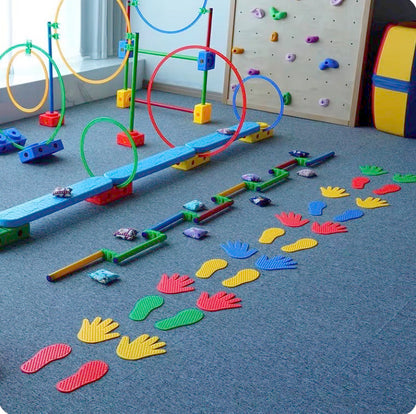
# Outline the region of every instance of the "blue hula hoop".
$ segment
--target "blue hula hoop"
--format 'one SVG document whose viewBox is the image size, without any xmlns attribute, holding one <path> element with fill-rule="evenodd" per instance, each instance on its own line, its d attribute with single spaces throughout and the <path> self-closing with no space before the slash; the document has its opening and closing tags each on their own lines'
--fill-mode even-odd
<svg viewBox="0 0 416 414">
<path fill-rule="evenodd" d="M 275 121 L 269 126 L 262 131 L 267 131 L 273 129 L 280 121 L 283 115 L 284 107 L 284 99 L 280 89 L 276 83 L 271 79 L 262 75 L 250 75 L 243 79 L 243 83 L 250 79 L 256 79 L 260 78 L 270 83 L 275 89 L 279 96 L 280 100 L 281 108 L 280 106 L 280 111 Z M 240 85 L 236 85 L 238 86 L 234 89 L 233 100 L 233 110 L 235 115 L 238 120 L 240 120 L 240 116 L 237 109 L 236 104 L 236 97 L 238 92 L 240 88 Z"/>
<path fill-rule="evenodd" d="M 167 34 L 174 34 L 182 32 L 188 29 L 194 25 L 199 19 L 203 13 L 200 11 L 196 18 L 189 24 L 186 26 L 180 29 L 176 30 L 172 30 L 170 31 L 161 29 L 151 24 L 145 17 L 141 12 L 137 5 L 136 4 L 135 8 L 137 12 L 143 21 L 150 27 L 156 31 Z M 205 8 L 206 5 L 208 0 L 204 0 L 204 2 L 200 10 Z"/>
</svg>

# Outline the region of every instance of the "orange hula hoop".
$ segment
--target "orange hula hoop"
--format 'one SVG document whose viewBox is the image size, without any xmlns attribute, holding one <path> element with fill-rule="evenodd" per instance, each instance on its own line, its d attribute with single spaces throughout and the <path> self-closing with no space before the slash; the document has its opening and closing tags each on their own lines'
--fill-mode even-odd
<svg viewBox="0 0 416 414">
<path fill-rule="evenodd" d="M 118 69 L 111 75 L 106 78 L 95 80 L 87 78 L 77 73 L 71 66 L 66 59 L 61 48 L 59 40 L 55 38 L 58 51 L 64 63 L 73 75 L 82 81 L 86 83 L 98 85 L 106 83 L 114 79 L 123 69 L 129 58 L 130 51 L 128 49 Z M 121 0 L 115 0 L 119 6 L 126 21 L 127 33 L 131 33 L 131 29 L 130 20 L 128 16 L 127 12 Z M 61 7 L 64 1 L 65 0 L 61 0 L 57 8 L 55 16 L 55 24 L 57 24 Z M 57 34 L 57 28 L 54 29 L 54 34 Z M 128 44 L 131 45 L 131 39 L 128 39 Z"/>
<path fill-rule="evenodd" d="M 13 55 L 9 62 L 7 67 L 6 78 L 6 86 L 8 95 L 10 99 L 15 106 L 17 108 L 22 111 L 26 113 L 31 113 L 35 112 L 41 108 L 47 100 L 49 89 L 49 79 L 47 69 L 45 64 L 39 54 L 32 50 L 29 52 L 37 58 L 41 65 L 45 76 L 45 83 L 44 94 L 40 102 L 35 106 L 31 108 L 26 108 L 19 104 L 13 95 L 10 86 L 9 78 L 11 67 L 16 57 L 21 54 L 27 52 L 24 50 L 20 50 Z"/>
</svg>

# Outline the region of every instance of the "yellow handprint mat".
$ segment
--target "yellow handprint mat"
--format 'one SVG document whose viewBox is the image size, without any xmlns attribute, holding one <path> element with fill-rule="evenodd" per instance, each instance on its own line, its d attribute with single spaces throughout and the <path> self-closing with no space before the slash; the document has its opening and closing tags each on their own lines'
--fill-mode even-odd
<svg viewBox="0 0 416 414">
<path fill-rule="evenodd" d="M 217 271 L 223 269 L 227 267 L 228 263 L 226 260 L 222 259 L 214 258 L 203 263 L 199 269 L 195 274 L 198 278 L 202 278 L 205 279 L 210 277 Z"/>
<path fill-rule="evenodd" d="M 109 318 L 103 321 L 101 317 L 96 317 L 91 324 L 87 318 L 83 320 L 81 328 L 78 333 L 77 336 L 80 341 L 87 343 L 97 343 L 109 340 L 120 336 L 120 334 L 116 332 L 111 332 L 119 326 L 118 322 L 113 322 L 113 320 Z"/>
<path fill-rule="evenodd" d="M 128 360 L 136 360 L 165 353 L 166 353 L 166 349 L 160 349 L 166 346 L 166 342 L 159 341 L 159 337 L 155 336 L 151 337 L 147 334 L 143 334 L 131 342 L 129 336 L 123 336 L 120 341 L 119 345 L 117 346 L 116 353 L 120 358 Z"/>
<path fill-rule="evenodd" d="M 364 201 L 360 198 L 356 198 L 356 202 L 357 206 L 368 209 L 374 209 L 376 208 L 389 206 L 389 203 L 385 200 L 379 198 L 367 197 Z"/>
<path fill-rule="evenodd" d="M 350 194 L 346 192 L 346 190 L 342 188 L 338 187 L 333 187 L 330 186 L 326 187 L 320 187 L 322 195 L 328 198 L 340 198 L 349 196 Z"/>
<path fill-rule="evenodd" d="M 239 271 L 236 275 L 230 278 L 223 281 L 222 285 L 229 288 L 236 287 L 240 285 L 254 281 L 260 277 L 260 272 L 254 269 L 244 269 Z"/>
</svg>

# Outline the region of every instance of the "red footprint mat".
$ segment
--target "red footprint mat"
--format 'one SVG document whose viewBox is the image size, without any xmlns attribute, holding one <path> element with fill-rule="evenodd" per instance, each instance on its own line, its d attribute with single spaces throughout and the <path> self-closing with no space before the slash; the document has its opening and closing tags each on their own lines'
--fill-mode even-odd
<svg viewBox="0 0 416 414">
<path fill-rule="evenodd" d="M 81 366 L 79 370 L 74 374 L 67 378 L 62 380 L 56 384 L 56 388 L 61 392 L 65 393 L 69 393 L 83 386 L 96 381 L 102 378 L 108 371 L 109 367 L 105 362 L 98 360 L 94 360 L 96 361 L 91 361 Z"/>
<path fill-rule="evenodd" d="M 34 373 L 38 371 L 45 366 L 51 362 L 65 357 L 71 352 L 72 348 L 68 345 L 62 343 L 58 343 L 46 347 L 40 350 L 20 367 L 22 372 L 30 374 Z"/>
<path fill-rule="evenodd" d="M 401 187 L 399 185 L 395 184 L 387 184 L 378 189 L 374 190 L 373 191 L 374 194 L 379 195 L 383 195 L 399 191 L 401 190 Z"/>
<path fill-rule="evenodd" d="M 362 189 L 366 186 L 365 185 L 369 183 L 370 181 L 371 180 L 366 177 L 356 177 L 352 179 L 352 181 L 351 185 L 353 189 Z"/>
</svg>

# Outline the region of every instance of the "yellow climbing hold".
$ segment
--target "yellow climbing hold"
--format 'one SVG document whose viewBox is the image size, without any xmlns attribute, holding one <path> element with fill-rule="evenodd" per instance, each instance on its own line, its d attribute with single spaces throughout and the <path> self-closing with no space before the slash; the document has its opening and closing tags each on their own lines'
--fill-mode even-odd
<svg viewBox="0 0 416 414">
<path fill-rule="evenodd" d="M 285 252 L 297 252 L 295 251 L 310 249 L 318 245 L 318 241 L 314 239 L 310 238 L 303 238 L 298 240 L 294 243 L 281 247 L 281 250 Z"/>
<path fill-rule="evenodd" d="M 270 41 L 275 42 L 279 41 L 278 40 L 278 34 L 277 32 L 273 32 L 270 37 Z"/>
<path fill-rule="evenodd" d="M 322 195 L 329 198 L 340 198 L 349 196 L 350 194 L 346 192 L 346 190 L 342 188 L 338 187 L 333 187 L 329 186 L 325 188 L 324 187 L 320 187 Z"/>
<path fill-rule="evenodd" d="M 202 264 L 200 268 L 195 274 L 198 278 L 206 279 L 207 278 L 211 277 L 215 272 L 224 268 L 227 267 L 228 263 L 226 260 L 222 259 L 215 258 L 207 261 Z"/>
<path fill-rule="evenodd" d="M 360 198 L 356 198 L 356 202 L 357 206 L 368 209 L 372 209 L 376 208 L 389 206 L 389 203 L 385 200 L 379 198 L 367 197 L 364 201 Z"/>
<path fill-rule="evenodd" d="M 269 228 L 265 230 L 264 230 L 260 238 L 259 237 L 259 242 L 265 244 L 271 244 L 277 238 L 284 235 L 285 234 L 285 230 L 281 228 Z"/>
<path fill-rule="evenodd" d="M 259 278 L 260 274 L 257 270 L 253 269 L 244 269 L 239 271 L 236 275 L 230 278 L 223 281 L 222 284 L 223 286 L 231 288 L 247 283 L 251 282 Z"/>
</svg>

